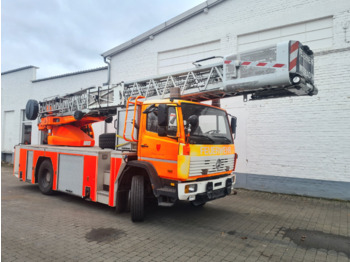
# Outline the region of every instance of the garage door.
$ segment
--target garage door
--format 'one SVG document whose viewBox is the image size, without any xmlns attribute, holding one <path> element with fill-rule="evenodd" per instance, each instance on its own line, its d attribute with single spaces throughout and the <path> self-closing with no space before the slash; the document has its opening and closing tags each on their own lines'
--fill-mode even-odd
<svg viewBox="0 0 350 262">
<path fill-rule="evenodd" d="M 332 46 L 333 32 L 333 17 L 328 17 L 319 19 L 300 23 L 299 23 L 271 29 L 247 34 L 239 35 L 238 38 L 238 50 L 242 51 L 272 44 L 283 41 L 290 40 L 296 40 L 300 41 L 304 44 L 309 45 L 311 49 L 315 50 L 316 49 L 328 48 Z"/>
<path fill-rule="evenodd" d="M 165 74 L 183 70 L 189 68 L 193 68 L 192 63 L 197 60 L 213 56 L 217 56 L 221 55 L 220 48 L 220 40 L 212 41 L 190 46 L 183 47 L 181 48 L 163 51 L 158 53 L 158 74 Z M 210 63 L 218 62 L 213 60 Z"/>
</svg>

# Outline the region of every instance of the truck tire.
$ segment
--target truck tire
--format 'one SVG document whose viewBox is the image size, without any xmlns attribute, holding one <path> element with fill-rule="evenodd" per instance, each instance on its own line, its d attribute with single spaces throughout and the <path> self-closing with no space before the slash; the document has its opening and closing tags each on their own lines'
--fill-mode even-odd
<svg viewBox="0 0 350 262">
<path fill-rule="evenodd" d="M 31 99 L 27 102 L 25 111 L 26 117 L 29 120 L 34 120 L 36 119 L 38 115 L 39 107 L 38 102 L 35 100 Z"/>
<path fill-rule="evenodd" d="M 137 175 L 132 177 L 131 189 L 130 194 L 130 202 L 131 220 L 134 222 L 140 222 L 144 220 L 144 177 L 140 175 Z"/>
<path fill-rule="evenodd" d="M 50 195 L 54 192 L 52 188 L 53 184 L 53 170 L 51 162 L 48 158 L 41 163 L 41 164 L 39 168 L 38 175 L 38 182 L 39 188 L 42 193 L 46 195 Z"/>
<path fill-rule="evenodd" d="M 106 134 L 101 134 L 99 137 L 99 146 L 103 149 L 107 148 L 110 149 L 115 149 L 116 135 L 115 133 L 104 133 Z"/>
</svg>

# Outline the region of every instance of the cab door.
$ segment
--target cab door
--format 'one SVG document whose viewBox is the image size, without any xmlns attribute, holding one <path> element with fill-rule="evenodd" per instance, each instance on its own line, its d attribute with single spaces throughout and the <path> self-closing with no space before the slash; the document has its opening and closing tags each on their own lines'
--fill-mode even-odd
<svg viewBox="0 0 350 262">
<path fill-rule="evenodd" d="M 164 178 L 173 179 L 177 177 L 177 161 L 179 148 L 178 137 L 178 119 L 177 108 L 174 106 L 169 106 L 168 111 L 168 117 L 167 136 L 158 136 L 158 120 L 157 113 L 159 108 L 155 105 L 149 105 L 142 115 L 142 125 L 140 134 L 139 135 L 139 160 L 147 161 L 153 164 L 159 176 Z"/>
</svg>

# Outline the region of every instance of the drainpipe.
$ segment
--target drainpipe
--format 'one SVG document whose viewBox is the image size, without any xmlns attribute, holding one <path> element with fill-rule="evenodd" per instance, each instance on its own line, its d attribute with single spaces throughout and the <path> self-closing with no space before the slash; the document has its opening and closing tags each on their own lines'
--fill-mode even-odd
<svg viewBox="0 0 350 262">
<path fill-rule="evenodd" d="M 110 65 L 110 57 L 104 57 L 104 61 L 107 65 L 108 66 L 107 81 L 108 82 L 102 84 L 105 86 L 110 84 L 110 73 L 111 75 L 110 70 L 111 72 Z"/>
<path fill-rule="evenodd" d="M 107 78 L 107 82 L 102 84 L 104 85 L 102 86 L 109 86 L 110 84 L 110 71 L 111 73 L 110 64 L 110 57 L 104 57 L 104 61 L 107 65 L 108 67 Z M 104 133 L 108 132 L 107 131 L 107 124 L 108 123 L 104 122 Z"/>
</svg>

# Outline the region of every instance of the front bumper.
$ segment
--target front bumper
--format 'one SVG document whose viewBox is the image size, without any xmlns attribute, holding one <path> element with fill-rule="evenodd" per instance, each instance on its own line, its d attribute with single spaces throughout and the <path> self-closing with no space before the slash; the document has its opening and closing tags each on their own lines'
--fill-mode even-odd
<svg viewBox="0 0 350 262">
<path fill-rule="evenodd" d="M 210 180 L 189 182 L 178 183 L 177 187 L 178 197 L 179 200 L 185 200 L 192 201 L 197 200 L 205 202 L 219 198 L 230 194 L 232 190 L 235 183 L 235 175 L 231 173 L 231 175 L 224 177 Z M 186 192 L 186 186 L 190 185 L 196 185 L 197 187 L 195 192 Z"/>
</svg>

